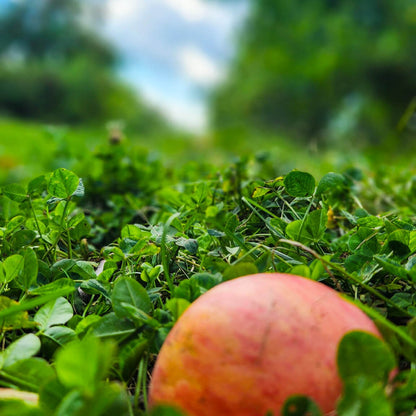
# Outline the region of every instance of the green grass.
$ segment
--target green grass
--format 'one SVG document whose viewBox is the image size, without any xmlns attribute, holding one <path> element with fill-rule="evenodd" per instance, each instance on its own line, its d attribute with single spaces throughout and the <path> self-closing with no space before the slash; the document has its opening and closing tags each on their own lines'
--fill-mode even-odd
<svg viewBox="0 0 416 416">
<path fill-rule="evenodd" d="M 416 405 L 416 345 L 415 328 L 416 306 L 416 189 L 415 170 L 410 166 L 381 166 L 363 155 L 360 160 L 332 152 L 321 153 L 278 141 L 259 144 L 229 143 L 227 151 L 220 151 L 208 141 L 190 142 L 187 136 L 156 138 L 150 144 L 138 135 L 118 144 L 109 144 L 106 132 L 99 129 L 71 129 L 63 136 L 46 131 L 44 127 L 4 120 L 1 129 L 13 141 L 4 141 L 4 157 L 14 157 L 24 169 L 3 169 L 4 179 L 0 197 L 0 319 L 1 329 L 0 386 L 38 394 L 41 406 L 31 406 L 20 400 L 0 400 L 0 413 L 42 416 L 65 415 L 148 415 L 147 391 L 151 370 L 166 336 L 187 306 L 207 290 L 227 280 L 247 274 L 277 272 L 292 273 L 321 282 L 349 297 L 377 323 L 386 343 L 353 335 L 342 342 L 343 355 L 337 363 L 346 386 L 338 408 L 338 416 L 350 415 L 353 408 L 365 408 L 365 416 L 410 416 Z M 320 415 L 318 408 L 302 397 L 289 405 L 283 416 L 291 415 L 292 406 L 307 406 L 312 415 Z M 388 386 L 391 363 L 398 367 L 397 383 Z M 172 409 L 152 412 L 152 416 L 177 415 Z M 22 178 L 21 183 L 8 183 L 14 178 Z"/>
<path fill-rule="evenodd" d="M 50 125 L 34 122 L 23 122 L 19 120 L 0 118 L 0 178 L 3 182 L 12 182 L 18 180 L 24 180 L 59 167 L 76 168 L 78 163 L 82 163 L 89 157 L 93 157 L 95 151 L 108 143 L 110 130 L 107 125 L 97 126 L 80 126 Z M 200 144 L 191 142 L 190 134 L 171 132 L 165 136 L 143 136 L 137 133 L 127 131 L 124 136 L 132 145 L 152 151 L 156 151 L 174 158 L 180 157 L 185 159 L 191 157 L 191 153 L 198 150 Z"/>
<path fill-rule="evenodd" d="M 222 135 L 208 133 L 195 138 L 190 134 L 172 131 L 163 135 L 143 136 L 139 133 L 126 128 L 124 134 L 125 140 L 134 148 L 152 153 L 166 165 L 176 169 L 191 161 L 195 161 L 198 165 L 209 164 L 224 166 L 241 157 L 250 157 L 267 158 L 267 162 L 263 163 L 263 170 L 268 163 L 270 174 L 282 174 L 296 168 L 306 170 L 319 177 L 330 171 L 342 171 L 352 166 L 370 170 L 378 164 L 383 162 L 386 153 L 382 149 L 374 148 L 359 152 L 346 146 L 342 149 L 318 149 L 313 145 L 305 146 L 284 138 L 254 133 L 233 133 L 226 138 Z M 2 118 L 0 122 L 0 181 L 6 183 L 28 179 L 42 173 L 61 167 L 72 169 L 82 174 L 87 160 L 108 143 L 109 129 L 105 126 L 55 126 Z M 389 160 L 394 161 L 394 152 L 389 152 Z M 403 157 L 399 155 L 395 161 L 399 165 Z"/>
<path fill-rule="evenodd" d="M 98 143 L 102 134 L 99 130 L 86 128 L 80 129 L 72 128 L 69 135 L 65 127 L 55 127 L 33 122 L 24 122 L 8 119 L 0 119 L 1 150 L 0 169 L 2 179 L 9 181 L 20 179 L 26 179 L 40 174 L 46 170 L 59 166 L 59 163 L 68 164 L 73 157 L 84 153 Z"/>
</svg>

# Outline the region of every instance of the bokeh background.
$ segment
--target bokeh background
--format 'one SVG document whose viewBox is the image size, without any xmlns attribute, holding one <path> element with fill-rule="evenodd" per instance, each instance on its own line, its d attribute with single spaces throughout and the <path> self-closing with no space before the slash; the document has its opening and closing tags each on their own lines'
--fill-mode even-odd
<svg viewBox="0 0 416 416">
<path fill-rule="evenodd" d="M 413 150 L 416 128 L 416 4 L 414 0 L 291 0 L 64 0 L 0 0 L 0 172 L 3 181 L 11 181 L 61 166 L 73 168 L 80 157 L 91 152 L 110 136 L 120 136 L 176 161 L 191 158 L 225 160 L 231 155 L 266 151 L 285 169 L 292 168 L 326 170 L 343 164 L 387 163 L 396 158 L 408 158 Z"/>
</svg>

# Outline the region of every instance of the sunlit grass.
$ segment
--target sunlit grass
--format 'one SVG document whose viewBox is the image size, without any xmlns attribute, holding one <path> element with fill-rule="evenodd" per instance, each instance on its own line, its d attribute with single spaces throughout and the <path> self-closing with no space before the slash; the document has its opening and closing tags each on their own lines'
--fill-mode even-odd
<svg viewBox="0 0 416 416">
<path fill-rule="evenodd" d="M 342 172 L 351 168 L 357 168 L 369 172 L 384 166 L 387 169 L 400 169 L 401 165 L 410 169 L 413 162 L 406 157 L 410 151 L 402 150 L 399 146 L 389 149 L 379 147 L 355 148 L 346 142 L 342 143 L 342 147 L 318 146 L 312 141 L 306 145 L 286 137 L 271 135 L 261 132 L 235 132 L 209 133 L 197 135 L 173 130 L 162 134 L 146 135 L 127 126 L 120 135 L 127 145 L 138 152 L 142 151 L 152 153 L 168 167 L 175 169 L 193 162 L 198 163 L 200 167 L 204 164 L 225 166 L 240 158 L 256 158 L 262 161 L 263 170 L 267 164 L 269 176 L 285 174 L 293 169 L 308 171 L 319 177 L 330 171 Z M 111 132 L 107 125 L 85 126 L 54 126 L 36 122 L 28 122 L 4 118 L 0 118 L 0 182 L 7 183 L 24 180 L 61 167 L 75 170 L 81 176 L 88 163 L 88 159 L 110 140 Z"/>
</svg>

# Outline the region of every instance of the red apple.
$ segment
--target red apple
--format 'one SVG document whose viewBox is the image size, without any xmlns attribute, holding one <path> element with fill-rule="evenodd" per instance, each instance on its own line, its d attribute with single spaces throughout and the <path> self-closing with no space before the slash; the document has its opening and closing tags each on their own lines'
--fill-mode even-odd
<svg viewBox="0 0 416 416">
<path fill-rule="evenodd" d="M 338 292 L 318 282 L 294 275 L 273 273 L 246 276 L 220 284 L 197 299 L 182 315 L 169 334 L 157 359 L 151 381 L 149 395 L 151 407 L 157 404 L 170 404 L 182 410 L 189 416 L 264 416 L 268 411 L 279 416 L 283 404 L 288 397 L 295 394 L 307 395 L 316 401 L 325 414 L 333 411 L 342 390 L 342 384 L 337 371 L 336 355 L 339 342 L 346 333 L 353 330 L 362 330 L 381 336 L 372 320 L 355 305 L 342 297 Z"/>
</svg>

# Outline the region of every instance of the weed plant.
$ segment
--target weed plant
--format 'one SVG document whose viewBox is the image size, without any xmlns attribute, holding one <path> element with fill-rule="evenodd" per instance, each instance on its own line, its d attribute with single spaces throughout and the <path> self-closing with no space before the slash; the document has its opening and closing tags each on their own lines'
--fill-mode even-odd
<svg viewBox="0 0 416 416">
<path fill-rule="evenodd" d="M 127 146 L 110 144 L 84 162 L 92 169 L 79 168 L 82 178 L 71 170 L 59 168 L 25 182 L 2 186 L 0 198 L 0 330 L 0 394 L 15 393 L 0 400 L 0 415 L 56 416 L 83 415 L 135 415 L 172 416 L 180 414 L 173 409 L 161 408 L 148 413 L 147 387 L 152 367 L 165 338 L 183 311 L 203 293 L 221 282 L 257 272 L 280 272 L 296 274 L 322 282 L 349 297 L 375 321 L 385 338 L 385 344 L 356 334 L 344 340 L 338 364 L 345 388 L 337 410 L 338 416 L 357 415 L 370 416 L 411 415 L 416 405 L 416 220 L 415 181 L 412 175 L 401 177 L 397 183 L 385 172 L 380 176 L 371 176 L 353 167 L 340 173 L 328 172 L 318 179 L 308 172 L 293 170 L 280 177 L 268 157 L 239 158 L 226 167 L 193 162 L 176 169 L 169 168 L 148 153 L 135 153 Z M 283 415 L 321 415 L 319 409 L 305 397 L 291 398 Z M 387 376 L 395 366 L 399 369 L 392 382 Z"/>
</svg>

